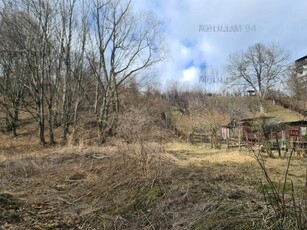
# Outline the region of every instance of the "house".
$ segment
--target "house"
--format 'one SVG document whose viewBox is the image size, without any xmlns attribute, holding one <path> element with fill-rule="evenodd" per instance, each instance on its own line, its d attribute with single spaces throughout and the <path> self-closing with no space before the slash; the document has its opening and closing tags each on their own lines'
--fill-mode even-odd
<svg viewBox="0 0 307 230">
<path fill-rule="evenodd" d="M 253 96 L 256 96 L 256 94 L 255 90 L 249 90 L 245 91 L 249 94 L 247 95 L 251 97 Z"/>
<path fill-rule="evenodd" d="M 263 116 L 264 115 L 258 117 L 243 119 L 241 120 L 242 132 L 242 140 L 248 145 L 254 145 L 260 141 L 260 142 L 264 139 L 268 139 L 273 140 L 277 137 L 276 136 L 275 134 L 281 132 L 284 128 L 284 123 L 280 119 L 270 116 Z"/>
<path fill-rule="evenodd" d="M 300 120 L 285 122 L 275 117 L 265 116 L 260 116 L 258 117 L 242 119 L 238 121 L 231 121 L 228 125 L 221 128 L 221 135 L 223 139 L 230 140 L 232 146 L 238 146 L 238 142 L 242 146 L 254 146 L 260 143 L 264 140 L 268 140 L 272 143 L 272 147 L 276 147 L 279 145 L 280 148 L 293 148 L 296 150 L 307 150 L 307 120 Z"/>
<path fill-rule="evenodd" d="M 297 120 L 299 121 L 295 121 L 284 123 L 286 124 L 286 128 L 284 130 L 285 140 L 286 138 L 287 143 L 291 148 L 300 149 L 307 149 L 307 120 Z"/>
</svg>

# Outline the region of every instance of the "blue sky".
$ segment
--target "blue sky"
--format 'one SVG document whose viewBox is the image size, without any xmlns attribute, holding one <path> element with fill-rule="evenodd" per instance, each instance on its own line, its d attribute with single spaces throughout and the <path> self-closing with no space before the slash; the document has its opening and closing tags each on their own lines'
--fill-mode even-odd
<svg viewBox="0 0 307 230">
<path fill-rule="evenodd" d="M 262 0 L 253 0 L 249 1 L 243 0 L 160 0 L 135 0 L 134 3 L 135 10 L 150 11 L 156 14 L 158 19 L 161 23 L 162 31 L 169 48 L 169 54 L 167 62 L 159 64 L 159 81 L 163 84 L 174 81 L 178 81 L 187 84 L 197 84 L 200 77 L 206 68 L 208 75 L 212 72 L 217 73 L 221 76 L 226 76 L 224 70 L 224 66 L 230 53 L 243 50 L 249 46 L 259 42 L 264 43 L 276 43 L 290 52 L 292 60 L 296 59 L 307 54 L 307 47 L 306 43 L 307 39 L 307 1 L 303 0 L 292 1 L 282 0 L 272 0 L 268 1 Z M 234 26 L 240 29 L 236 31 L 230 30 Z"/>
</svg>

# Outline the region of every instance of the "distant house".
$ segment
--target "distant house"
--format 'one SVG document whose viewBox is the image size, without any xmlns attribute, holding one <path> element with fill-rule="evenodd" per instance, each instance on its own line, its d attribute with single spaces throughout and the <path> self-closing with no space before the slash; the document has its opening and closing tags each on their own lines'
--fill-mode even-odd
<svg viewBox="0 0 307 230">
<path fill-rule="evenodd" d="M 231 121 L 228 125 L 221 128 L 221 135 L 223 139 L 229 139 L 233 145 L 240 143 L 240 145 L 251 146 L 255 145 L 260 142 L 263 137 L 259 136 L 260 133 L 268 139 L 274 144 L 278 143 L 281 147 L 294 148 L 297 150 L 302 149 L 307 150 L 307 120 L 301 120 L 285 122 L 281 120 L 274 117 L 264 116 L 260 116 L 258 117 L 242 119 L 238 121 Z"/>
<path fill-rule="evenodd" d="M 238 127 L 241 127 L 236 119 L 232 119 L 230 123 L 221 127 L 221 135 L 222 139 L 226 140 L 227 139 L 237 139 L 238 137 Z"/>
<path fill-rule="evenodd" d="M 284 128 L 284 124 L 281 120 L 274 117 L 266 116 L 261 116 L 257 117 L 244 119 L 241 120 L 242 132 L 242 141 L 249 145 L 251 144 L 253 145 L 262 140 L 260 139 L 264 137 L 259 137 L 259 133 L 262 133 L 265 137 L 265 138 L 272 140 L 276 139 L 276 135 L 274 134 L 281 132 Z"/>
<path fill-rule="evenodd" d="M 307 121 L 305 120 L 300 120 L 298 121 L 289 122 L 285 123 L 286 127 L 284 131 L 286 140 L 290 146 L 291 147 L 293 147 L 297 149 L 307 149 Z"/>
<path fill-rule="evenodd" d="M 256 96 L 256 94 L 255 90 L 249 90 L 245 91 L 248 93 L 248 96 Z"/>
</svg>

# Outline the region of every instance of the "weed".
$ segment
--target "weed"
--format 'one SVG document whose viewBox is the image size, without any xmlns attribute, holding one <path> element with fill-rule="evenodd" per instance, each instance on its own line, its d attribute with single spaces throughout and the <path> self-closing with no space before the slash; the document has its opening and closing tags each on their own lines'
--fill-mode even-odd
<svg viewBox="0 0 307 230">
<path fill-rule="evenodd" d="M 258 153 L 253 150 L 255 156 L 265 176 L 266 183 L 260 182 L 260 192 L 262 193 L 267 206 L 268 211 L 267 220 L 268 218 L 267 224 L 270 228 L 287 229 L 307 229 L 306 208 L 306 199 L 303 197 L 297 197 L 294 184 L 292 180 L 288 181 L 290 166 L 294 150 L 293 148 L 288 159 L 286 168 L 284 174 L 284 179 L 282 183 L 275 183 L 270 176 L 266 167 L 265 162 L 262 156 L 259 151 Z M 306 182 L 307 180 L 307 174 L 306 176 Z M 307 187 L 305 187 L 306 192 Z"/>
</svg>

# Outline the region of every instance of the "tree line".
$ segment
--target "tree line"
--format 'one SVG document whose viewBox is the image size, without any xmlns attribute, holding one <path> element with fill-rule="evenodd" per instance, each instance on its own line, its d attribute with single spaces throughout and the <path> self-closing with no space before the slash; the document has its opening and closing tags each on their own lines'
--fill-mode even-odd
<svg viewBox="0 0 307 230">
<path fill-rule="evenodd" d="M 152 67 L 165 59 L 165 46 L 158 22 L 153 14 L 134 11 L 132 0 L 65 0 L 61 1 L 41 0 L 24 1 L 20 0 L 1 0 L 0 9 L 0 108 L 5 114 L 5 130 L 16 136 L 21 111 L 26 111 L 33 117 L 38 127 L 39 144 L 55 143 L 55 129 L 61 129 L 60 139 L 65 143 L 69 134 L 75 135 L 78 129 L 81 115 L 88 113 L 93 115 L 99 143 L 104 143 L 108 137 L 116 134 L 118 125 L 123 123 L 122 119 L 127 119 L 121 113 L 126 109 L 127 114 L 133 114 L 127 107 L 129 97 L 126 91 L 138 91 L 137 83 L 145 81 L 153 76 Z M 289 53 L 276 44 L 268 45 L 257 43 L 244 51 L 231 54 L 226 67 L 227 75 L 220 78 L 226 80 L 227 86 L 233 86 L 232 91 L 250 88 L 255 91 L 261 113 L 265 112 L 264 101 L 272 92 L 276 92 L 282 81 L 286 84 L 291 95 L 300 100 L 305 98 L 305 80 L 297 76 L 295 69 L 290 67 Z M 205 91 L 194 89 L 186 92 L 170 85 L 165 94 L 154 90 L 153 96 L 164 100 L 156 100 L 157 106 L 164 108 L 166 100 L 169 107 L 164 111 L 157 109 L 159 116 L 178 110 L 181 114 L 202 113 L 203 117 L 194 114 L 197 118 L 194 123 L 203 126 L 213 127 L 212 132 L 216 132 L 213 120 L 227 120 L 226 118 L 212 119 L 218 117 L 213 110 L 221 111 L 219 103 L 212 108 L 205 102 L 199 103 L 200 99 L 195 103 L 190 103 L 196 98 L 207 98 Z M 236 111 L 243 111 L 247 108 L 236 108 Z M 136 98 L 129 99 L 136 102 Z M 211 111 L 207 113 L 201 110 Z"/>
<path fill-rule="evenodd" d="M 42 145 L 46 144 L 45 134 L 48 134 L 48 143 L 55 144 L 55 128 L 60 127 L 61 131 L 61 139 L 66 143 L 68 132 L 74 133 L 78 124 L 81 109 L 86 108 L 94 113 L 98 128 L 99 143 L 105 142 L 107 136 L 113 134 L 119 121 L 119 113 L 121 106 L 121 96 L 126 86 L 132 79 L 146 77 L 152 66 L 164 59 L 163 40 L 159 29 L 159 25 L 152 14 L 134 12 L 131 0 L 92 0 L 88 1 L 76 0 L 63 0 L 59 1 L 45 0 L 16 1 L 2 0 L 0 10 L 0 106 L 5 113 L 6 129 L 16 136 L 20 111 L 25 110 L 30 113 L 37 123 L 39 140 Z"/>
</svg>

